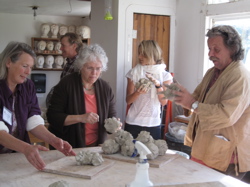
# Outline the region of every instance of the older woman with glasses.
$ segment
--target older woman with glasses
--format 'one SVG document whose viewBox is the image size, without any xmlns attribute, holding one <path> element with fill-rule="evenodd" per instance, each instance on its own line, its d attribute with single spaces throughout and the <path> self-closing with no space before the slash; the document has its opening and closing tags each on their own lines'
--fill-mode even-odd
<svg viewBox="0 0 250 187">
<path fill-rule="evenodd" d="M 100 78 L 101 73 L 107 70 L 107 65 L 108 59 L 104 50 L 99 45 L 95 44 L 96 45 L 91 45 L 81 48 L 75 63 L 77 71 L 65 77 L 55 86 L 50 105 L 47 112 L 47 117 L 49 124 L 49 130 L 59 137 L 67 141 L 75 148 L 90 146 L 95 146 L 104 142 L 107 134 L 104 125 L 104 119 L 116 116 L 115 101 L 114 95 L 112 90 L 108 83 Z"/>
</svg>

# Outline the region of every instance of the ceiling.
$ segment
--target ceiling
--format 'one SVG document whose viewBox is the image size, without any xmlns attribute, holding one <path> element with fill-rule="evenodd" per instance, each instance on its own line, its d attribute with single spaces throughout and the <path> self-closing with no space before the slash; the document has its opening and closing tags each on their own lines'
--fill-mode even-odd
<svg viewBox="0 0 250 187">
<path fill-rule="evenodd" d="M 89 16 L 91 8 L 91 0 L 0 0 L 0 13 L 22 14 L 33 14 L 32 6 L 38 6 L 37 12 L 37 16 L 41 15 L 62 16 L 77 16 L 84 17 Z"/>
</svg>

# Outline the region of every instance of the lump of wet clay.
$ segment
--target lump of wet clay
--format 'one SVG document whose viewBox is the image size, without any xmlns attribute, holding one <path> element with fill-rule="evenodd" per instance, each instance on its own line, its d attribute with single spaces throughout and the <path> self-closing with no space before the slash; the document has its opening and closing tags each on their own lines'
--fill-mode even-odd
<svg viewBox="0 0 250 187">
<path fill-rule="evenodd" d="M 120 146 L 115 140 L 111 139 L 107 139 L 101 146 L 104 153 L 105 154 L 114 154 L 118 152 L 119 152 L 120 148 Z"/>
<path fill-rule="evenodd" d="M 112 134 L 114 133 L 120 128 L 121 124 L 121 123 L 117 118 L 113 117 L 111 118 L 109 118 L 105 119 L 104 124 L 105 129 L 106 127 L 106 131 Z"/>
<path fill-rule="evenodd" d="M 120 150 L 121 155 L 130 157 L 133 156 L 133 157 L 138 155 L 135 150 L 136 150 L 133 137 L 129 132 L 122 129 L 117 130 L 113 135 L 114 135 L 113 139 L 109 139 L 104 142 L 101 146 L 104 154 L 114 154 L 119 152 Z M 150 133 L 146 131 L 141 131 L 136 139 L 136 140 L 141 142 L 149 148 L 149 149 L 152 153 L 147 155 L 147 159 L 152 160 L 150 159 L 154 159 L 159 155 L 165 155 L 167 150 L 167 144 L 165 140 L 154 140 Z"/>
<path fill-rule="evenodd" d="M 69 187 L 69 184 L 65 181 L 61 180 L 56 182 L 55 182 L 49 185 L 49 187 Z"/>
<path fill-rule="evenodd" d="M 97 166 L 102 164 L 104 161 L 102 157 L 99 153 L 95 152 L 93 154 L 92 161 L 91 162 L 93 166 Z"/>
<path fill-rule="evenodd" d="M 151 136 L 149 132 L 145 131 L 141 131 L 138 135 L 136 139 L 136 140 L 141 142 L 145 144 L 148 143 L 155 141 L 154 140 L 152 136 Z"/>
<path fill-rule="evenodd" d="M 123 156 L 127 156 L 131 157 L 133 154 L 135 149 L 135 145 L 131 139 L 128 139 L 128 141 L 127 139 L 121 147 L 121 153 Z"/>
<path fill-rule="evenodd" d="M 140 87 L 142 87 L 142 89 L 146 89 L 144 90 L 149 91 L 151 87 L 152 84 L 150 80 L 145 78 L 141 78 L 137 83 L 136 81 L 135 88 L 138 89 Z"/>
<path fill-rule="evenodd" d="M 133 136 L 127 131 L 122 130 L 124 129 L 120 129 L 115 133 L 115 137 L 114 138 L 117 143 L 121 146 L 123 145 L 126 140 L 131 140 L 131 141 L 133 140 Z"/>
<path fill-rule="evenodd" d="M 151 160 L 156 158 L 159 154 L 159 150 L 157 146 L 152 142 L 147 142 L 149 143 L 145 143 L 145 144 L 151 152 L 151 154 L 147 154 L 147 159 Z"/>
<path fill-rule="evenodd" d="M 95 152 L 91 152 L 88 150 L 86 151 L 80 151 L 75 157 L 77 164 L 78 165 L 92 165 L 96 166 L 101 165 L 104 161 L 102 157 L 99 153 Z"/>
<path fill-rule="evenodd" d="M 166 154 L 166 152 L 168 148 L 167 144 L 165 140 L 162 140 L 158 139 L 160 140 L 155 140 L 154 143 L 158 148 L 159 150 L 159 155 L 161 155 L 161 156 Z"/>
<path fill-rule="evenodd" d="M 161 99 L 168 99 L 172 101 L 173 101 L 173 100 L 176 95 L 173 94 L 173 91 L 180 91 L 180 90 L 175 83 L 171 83 L 170 85 L 166 84 L 163 85 L 166 87 L 167 87 L 167 89 L 163 91 L 157 93 L 160 94 L 164 94 L 164 97 Z"/>
</svg>

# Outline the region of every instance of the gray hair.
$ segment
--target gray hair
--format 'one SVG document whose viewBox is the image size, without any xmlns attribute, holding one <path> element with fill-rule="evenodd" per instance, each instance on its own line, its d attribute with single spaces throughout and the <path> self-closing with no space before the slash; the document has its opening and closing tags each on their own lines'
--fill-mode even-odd
<svg viewBox="0 0 250 187">
<path fill-rule="evenodd" d="M 71 44 L 71 45 L 75 43 L 77 45 L 76 52 L 78 53 L 80 49 L 84 44 L 82 42 L 82 38 L 78 35 L 75 33 L 71 33 L 69 32 L 64 35 L 60 37 L 60 42 L 63 38 L 67 38 L 69 43 Z"/>
<path fill-rule="evenodd" d="M 107 58 L 106 53 L 104 50 L 100 45 L 96 44 L 91 44 L 93 45 L 87 45 L 82 47 L 79 52 L 75 63 L 76 67 L 76 68 L 79 72 L 83 67 L 85 63 L 90 62 L 95 62 L 100 61 L 102 65 L 102 71 L 106 71 L 107 70 L 108 56 Z"/>
<path fill-rule="evenodd" d="M 221 25 L 214 27 L 207 32 L 206 36 L 209 38 L 217 36 L 221 36 L 223 38 L 224 44 L 230 51 L 231 53 L 231 59 L 234 61 L 242 60 L 244 57 L 244 50 L 242 46 L 242 43 L 241 38 L 236 30 L 232 27 L 228 25 Z"/>
<path fill-rule="evenodd" d="M 35 53 L 29 45 L 24 43 L 18 42 L 10 42 L 5 48 L 1 54 L 0 55 L 0 80 L 5 79 L 7 78 L 8 70 L 6 65 L 10 59 L 11 60 L 13 64 L 14 63 L 19 60 L 19 57 L 24 53 L 25 53 L 29 54 L 33 59 L 35 63 L 36 55 Z"/>
</svg>

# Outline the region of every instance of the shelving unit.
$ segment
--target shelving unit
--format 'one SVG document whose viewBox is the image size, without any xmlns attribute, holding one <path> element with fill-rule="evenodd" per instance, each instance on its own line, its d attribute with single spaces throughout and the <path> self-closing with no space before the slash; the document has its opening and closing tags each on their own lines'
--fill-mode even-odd
<svg viewBox="0 0 250 187">
<path fill-rule="evenodd" d="M 54 45 L 55 46 L 57 42 L 61 41 L 57 38 L 44 38 L 32 37 L 31 40 L 31 46 L 35 52 L 37 56 L 40 55 L 44 56 L 45 59 L 47 57 L 45 56 L 52 55 L 55 59 L 57 55 L 58 56 L 62 55 L 55 50 L 50 51 L 45 49 L 43 52 L 40 52 L 37 47 L 37 43 L 41 41 L 45 41 L 46 43 L 50 41 L 52 41 Z M 64 69 L 62 68 L 37 68 L 35 65 L 33 69 L 34 70 L 51 71 L 61 71 Z M 87 44 L 88 45 L 90 44 L 90 40 L 89 38 L 87 39 L 82 39 L 83 43 Z"/>
<path fill-rule="evenodd" d="M 57 53 L 57 51 L 53 49 L 54 50 L 50 51 L 45 48 L 46 49 L 42 52 L 39 51 L 37 47 L 38 42 L 43 41 L 47 42 L 46 43 L 50 41 L 53 42 L 54 46 L 55 46 L 58 41 L 59 43 L 59 39 L 57 38 L 40 38 L 32 37 L 31 40 L 31 45 L 37 56 L 41 55 L 45 57 L 43 58 L 46 58 L 46 56 L 51 55 L 55 58 L 57 56 L 62 55 L 59 53 Z M 34 70 L 51 71 L 61 71 L 64 69 L 62 68 L 37 68 L 36 66 L 32 69 Z"/>
</svg>

